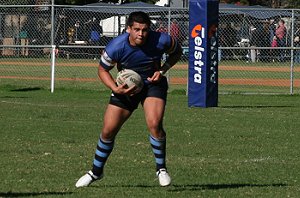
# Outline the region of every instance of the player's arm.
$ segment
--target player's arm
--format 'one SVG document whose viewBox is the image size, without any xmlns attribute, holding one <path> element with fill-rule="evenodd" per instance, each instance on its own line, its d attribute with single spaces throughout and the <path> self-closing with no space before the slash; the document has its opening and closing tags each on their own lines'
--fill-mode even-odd
<svg viewBox="0 0 300 198">
<path fill-rule="evenodd" d="M 182 48 L 180 44 L 173 38 L 171 38 L 171 45 L 169 49 L 165 52 L 169 55 L 162 67 L 160 69 L 161 74 L 164 74 L 179 61 L 182 55 Z"/>
<path fill-rule="evenodd" d="M 182 49 L 180 45 L 176 40 L 171 37 L 171 44 L 169 48 L 166 52 L 169 55 L 165 62 L 158 71 L 156 71 L 152 77 L 148 77 L 147 80 L 150 82 L 154 83 L 160 81 L 161 77 L 173 66 L 178 62 L 182 55 Z"/>
<path fill-rule="evenodd" d="M 109 71 L 114 67 L 116 63 L 110 59 L 106 53 L 104 52 L 101 56 L 100 63 L 98 69 L 98 75 L 101 81 L 110 89 L 115 93 L 119 94 L 123 94 L 130 95 L 133 93 L 135 87 L 127 88 L 126 89 L 126 84 L 120 85 L 122 86 L 117 86 L 114 79 Z"/>
<path fill-rule="evenodd" d="M 132 95 L 134 92 L 136 87 L 133 86 L 133 87 L 128 88 L 125 82 L 123 85 L 117 86 L 115 82 L 115 80 L 112 76 L 108 70 L 107 70 L 100 64 L 98 68 L 98 75 L 101 81 L 109 88 L 115 93 L 120 94 L 128 95 Z"/>
<path fill-rule="evenodd" d="M 108 70 L 104 69 L 104 67 L 100 64 L 99 63 L 98 71 L 98 75 L 101 81 L 109 88 L 113 91 L 115 91 L 117 88 L 117 86 L 114 79 Z"/>
</svg>

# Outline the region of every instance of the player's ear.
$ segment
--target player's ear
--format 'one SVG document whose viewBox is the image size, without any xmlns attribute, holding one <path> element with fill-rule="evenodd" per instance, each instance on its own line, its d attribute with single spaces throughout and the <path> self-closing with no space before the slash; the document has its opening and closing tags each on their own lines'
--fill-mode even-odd
<svg viewBox="0 0 300 198">
<path fill-rule="evenodd" d="M 127 26 L 126 31 L 128 33 L 130 33 L 131 27 L 129 26 Z"/>
</svg>

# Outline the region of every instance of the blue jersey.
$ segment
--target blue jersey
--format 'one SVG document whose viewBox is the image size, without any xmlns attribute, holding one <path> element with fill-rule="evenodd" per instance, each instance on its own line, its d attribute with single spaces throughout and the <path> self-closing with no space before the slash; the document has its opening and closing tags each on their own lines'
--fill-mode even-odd
<svg viewBox="0 0 300 198">
<path fill-rule="evenodd" d="M 147 40 L 145 44 L 141 46 L 131 46 L 129 42 L 129 34 L 125 33 L 117 37 L 110 42 L 106 47 L 101 57 L 100 62 L 101 66 L 105 69 L 108 70 L 112 69 L 117 64 L 118 70 L 123 69 L 131 69 L 135 71 L 141 75 L 144 80 L 148 77 L 152 77 L 155 71 L 158 71 L 161 65 L 161 61 L 162 55 L 166 52 L 170 51 L 172 47 L 172 37 L 165 33 L 150 31 Z"/>
</svg>

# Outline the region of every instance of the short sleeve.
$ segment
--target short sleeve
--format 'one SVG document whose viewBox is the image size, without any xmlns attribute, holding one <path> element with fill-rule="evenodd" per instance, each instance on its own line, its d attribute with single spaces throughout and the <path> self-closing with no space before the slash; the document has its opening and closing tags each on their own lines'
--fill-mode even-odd
<svg viewBox="0 0 300 198">
<path fill-rule="evenodd" d="M 113 59 L 107 54 L 106 49 L 102 54 L 100 60 L 100 65 L 106 70 L 111 70 L 116 64 L 115 60 L 114 62 Z"/>
</svg>

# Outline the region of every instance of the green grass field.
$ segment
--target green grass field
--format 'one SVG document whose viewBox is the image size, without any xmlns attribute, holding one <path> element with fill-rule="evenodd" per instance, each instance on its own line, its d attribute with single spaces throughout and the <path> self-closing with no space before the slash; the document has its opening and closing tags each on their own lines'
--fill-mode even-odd
<svg viewBox="0 0 300 198">
<path fill-rule="evenodd" d="M 75 181 L 90 169 L 102 121 L 102 116 L 110 93 L 104 89 L 99 91 L 80 89 L 57 89 L 52 95 L 49 90 L 37 87 L 0 86 L 0 126 L 1 130 L 0 197 L 164 197 L 279 197 L 300 197 L 300 174 L 299 139 L 300 95 L 219 95 L 219 108 L 187 108 L 187 95 L 178 91 L 172 91 L 169 95 L 165 118 L 165 128 L 168 134 L 167 149 L 167 163 L 173 181 L 171 186 L 165 188 L 159 187 L 155 174 L 154 158 L 148 140 L 148 134 L 141 107 L 137 110 L 121 130 L 116 140 L 116 146 L 107 163 L 104 180 L 93 183 L 89 188 L 75 189 Z"/>
<path fill-rule="evenodd" d="M 237 79 L 246 82 L 250 80 L 265 80 L 259 84 L 227 83 L 219 82 L 219 93 L 255 93 L 290 94 L 290 81 L 291 75 L 289 62 L 280 63 L 276 62 L 269 62 L 247 63 L 246 61 L 226 60 L 219 63 L 218 79 L 225 80 Z M 39 58 L 20 58 L 16 57 L 6 58 L 0 57 L 0 84 L 5 85 L 11 85 L 20 86 L 24 85 L 32 87 L 37 86 L 45 88 L 50 88 L 50 84 L 51 70 L 49 57 Z M 55 84 L 55 88 L 77 88 L 95 90 L 104 89 L 99 84 L 97 73 L 98 60 L 74 58 L 72 59 L 56 58 Z M 187 67 L 181 67 L 188 64 L 187 60 L 182 60 L 167 74 L 171 82 L 170 90 L 182 89 L 187 90 L 186 79 L 188 75 Z M 300 80 L 299 64 L 294 66 L 293 78 L 295 79 L 293 93 L 300 94 Z M 117 69 L 110 70 L 115 77 Z M 273 80 L 272 84 L 267 83 L 268 80 Z M 173 82 L 176 77 L 180 81 Z M 281 82 L 283 79 L 286 83 L 284 84 Z"/>
</svg>

